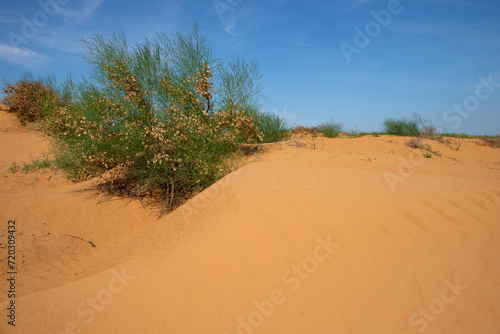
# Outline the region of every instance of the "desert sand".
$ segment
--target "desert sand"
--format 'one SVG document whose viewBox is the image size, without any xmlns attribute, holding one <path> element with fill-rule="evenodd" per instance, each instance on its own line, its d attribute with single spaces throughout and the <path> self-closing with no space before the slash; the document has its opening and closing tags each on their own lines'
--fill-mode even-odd
<svg viewBox="0 0 500 334">
<path fill-rule="evenodd" d="M 160 218 L 153 208 L 144 208 L 138 200 L 107 197 L 93 190 L 94 180 L 73 184 L 57 172 L 48 170 L 13 174 L 6 172 L 8 167 L 48 151 L 48 140 L 21 128 L 12 114 L 0 110 L 0 256 L 1 260 L 0 333 L 246 333 L 299 333 L 315 334 L 344 333 L 500 333 L 500 150 L 478 145 L 475 140 L 465 140 L 458 151 L 436 142 L 429 142 L 438 154 L 426 160 L 421 151 L 404 146 L 405 138 L 389 136 L 327 139 L 316 149 L 279 144 L 267 145 L 266 152 L 253 157 L 250 163 L 230 174 L 171 213 Z M 16 327 L 7 324 L 7 221 L 15 218 L 17 227 Z"/>
</svg>

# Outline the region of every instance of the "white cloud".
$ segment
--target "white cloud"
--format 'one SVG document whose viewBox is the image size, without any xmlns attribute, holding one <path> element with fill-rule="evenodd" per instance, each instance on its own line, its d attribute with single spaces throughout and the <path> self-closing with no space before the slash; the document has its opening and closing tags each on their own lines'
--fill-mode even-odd
<svg viewBox="0 0 500 334">
<path fill-rule="evenodd" d="M 22 65 L 29 67 L 33 67 L 37 66 L 42 65 L 50 59 L 47 56 L 37 53 L 28 48 L 24 48 L 16 47 L 6 44 L 0 43 L 0 60 L 8 63 Z"/>
</svg>

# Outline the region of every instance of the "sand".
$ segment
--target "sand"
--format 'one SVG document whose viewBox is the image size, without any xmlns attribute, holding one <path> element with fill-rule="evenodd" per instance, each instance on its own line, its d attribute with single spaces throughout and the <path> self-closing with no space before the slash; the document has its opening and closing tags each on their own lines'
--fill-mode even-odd
<svg viewBox="0 0 500 334">
<path fill-rule="evenodd" d="M 6 309 L 9 301 L 5 292 L 0 295 L 0 333 L 326 333 L 500 333 L 500 150 L 477 145 L 475 140 L 465 140 L 458 151 L 431 141 L 433 149 L 441 153 L 425 160 L 419 150 L 404 146 L 404 138 L 385 136 L 327 139 L 316 149 L 285 145 L 268 145 L 265 153 L 254 157 L 252 162 L 221 180 L 170 214 L 158 219 L 153 209 L 144 209 L 138 201 L 105 197 L 92 190 L 92 181 L 74 184 L 55 171 L 3 174 L 0 189 L 0 248 L 6 245 L 7 220 L 17 221 L 17 263 L 16 327 L 9 326 Z M 47 140 L 32 133 L 4 130 L 15 126 L 13 116 L 1 111 L 0 156 L 2 167 L 48 149 Z M 1 249 L 3 292 L 7 287 L 6 249 Z"/>
</svg>

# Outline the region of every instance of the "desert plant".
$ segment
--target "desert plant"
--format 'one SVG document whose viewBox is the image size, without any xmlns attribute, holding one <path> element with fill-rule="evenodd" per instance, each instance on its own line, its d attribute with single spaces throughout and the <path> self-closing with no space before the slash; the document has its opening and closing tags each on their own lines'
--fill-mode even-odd
<svg viewBox="0 0 500 334">
<path fill-rule="evenodd" d="M 424 149 L 424 146 L 420 137 L 412 137 L 410 139 L 406 140 L 405 140 L 404 144 L 409 147 L 412 148 Z"/>
<path fill-rule="evenodd" d="M 57 92 L 51 87 L 51 78 L 47 78 L 48 83 L 42 79 L 34 80 L 30 74 L 26 74 L 23 78 L 13 83 L 6 83 L 2 91 L 7 95 L 0 102 L 5 104 L 10 107 L 10 112 L 15 113 L 23 124 L 45 118 L 53 112 L 60 104 L 60 98 Z"/>
<path fill-rule="evenodd" d="M 8 172 L 12 173 L 16 173 L 20 171 L 21 170 L 21 166 L 20 166 L 15 162 L 8 168 Z"/>
<path fill-rule="evenodd" d="M 496 135 L 498 136 L 481 136 L 480 138 L 481 140 L 478 144 L 486 146 L 493 148 L 500 148 L 500 135 Z"/>
<path fill-rule="evenodd" d="M 417 114 L 414 113 L 411 117 L 403 117 L 399 119 L 391 118 L 386 119 L 383 123 L 383 131 L 388 134 L 392 135 L 401 136 L 420 136 L 421 131 L 420 127 L 421 121 L 421 117 Z"/>
<path fill-rule="evenodd" d="M 256 121 L 260 132 L 262 133 L 262 142 L 266 143 L 275 142 L 287 137 L 290 133 L 290 130 L 285 119 L 277 115 L 270 112 L 257 113 L 259 114 L 254 115 L 254 121 Z"/>
<path fill-rule="evenodd" d="M 43 169 L 50 168 L 55 166 L 55 162 L 51 156 L 47 155 L 42 155 L 44 156 L 36 158 L 31 155 L 28 162 L 23 162 L 22 167 L 14 163 L 9 167 L 9 171 L 13 173 L 20 172 L 27 173 L 34 170 L 38 170 Z"/>
<path fill-rule="evenodd" d="M 292 131 L 292 133 L 300 135 L 303 134 L 318 135 L 322 132 L 321 131 L 320 127 L 317 126 L 309 127 L 298 124 L 299 125 L 295 125 L 291 131 Z"/>
<path fill-rule="evenodd" d="M 293 146 L 301 148 L 309 148 L 314 150 L 318 148 L 323 149 L 324 145 L 324 141 L 323 138 L 314 133 L 301 132 L 295 133 L 284 142 L 289 146 Z"/>
<path fill-rule="evenodd" d="M 72 178 L 83 179 L 95 176 L 114 168 L 121 167 L 119 187 L 126 185 L 143 194 L 158 194 L 163 198 L 169 198 L 169 206 L 175 206 L 191 193 L 207 187 L 225 174 L 229 169 L 230 158 L 239 151 L 242 142 L 252 142 L 262 139 L 253 110 L 248 109 L 232 97 L 224 95 L 214 98 L 215 88 L 212 78 L 211 51 L 206 38 L 199 33 L 195 25 L 192 30 L 185 34 L 178 33 L 171 37 L 159 33 L 154 40 L 130 47 L 122 34 L 113 34 L 106 38 L 98 34 L 82 41 L 86 52 L 83 58 L 94 68 L 91 77 L 77 84 L 69 80 L 63 84 L 64 104 L 55 111 L 51 128 L 58 141 L 54 144 L 55 160 Z M 237 76 L 236 80 L 254 80 L 250 76 Z M 251 84 L 242 81 L 242 91 Z"/>
<path fill-rule="evenodd" d="M 343 122 L 337 122 L 332 119 L 331 120 L 320 125 L 320 129 L 324 136 L 330 138 L 334 138 L 338 137 L 339 134 L 344 131 L 344 127 L 342 123 Z"/>
<path fill-rule="evenodd" d="M 229 103 L 236 103 L 241 105 L 244 109 L 256 112 L 262 107 L 262 100 L 267 99 L 263 92 L 263 88 L 261 82 L 262 75 L 259 73 L 257 61 L 255 59 L 250 62 L 246 62 L 244 58 L 238 57 L 234 57 L 227 61 L 216 61 L 216 65 L 217 76 L 214 81 L 217 93 L 215 103 L 220 105 L 223 109 Z"/>
<path fill-rule="evenodd" d="M 424 121 L 421 119 L 420 121 L 422 128 L 420 132 L 420 136 L 425 138 L 442 142 L 442 135 L 439 134 L 437 129 L 435 125 L 430 120 Z"/>
</svg>

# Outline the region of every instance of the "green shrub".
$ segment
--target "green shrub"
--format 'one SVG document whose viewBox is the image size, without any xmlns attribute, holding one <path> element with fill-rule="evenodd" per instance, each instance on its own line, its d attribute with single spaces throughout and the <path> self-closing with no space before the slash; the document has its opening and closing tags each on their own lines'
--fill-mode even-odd
<svg viewBox="0 0 500 334">
<path fill-rule="evenodd" d="M 211 59 L 211 48 L 195 26 L 188 34 L 177 33 L 172 38 L 159 33 L 154 40 L 128 47 L 125 36 L 114 34 L 107 39 L 99 34 L 83 41 L 86 52 L 84 57 L 93 69 L 92 77 L 76 84 L 69 78 L 63 85 L 64 106 L 56 109 L 50 122 L 45 125 L 57 139 L 54 148 L 56 163 L 74 179 L 87 179 L 119 166 L 122 170 L 119 183 L 142 193 L 157 193 L 169 199 L 169 205 L 179 203 L 191 193 L 207 187 L 227 173 L 231 159 L 238 151 L 242 142 L 252 142 L 263 139 L 254 116 L 255 111 L 249 109 L 255 103 L 258 92 L 253 91 L 245 95 L 230 95 L 222 88 L 223 94 L 216 95 L 216 80 L 212 80 L 212 70 L 217 74 L 220 63 Z M 253 87 L 255 75 L 241 73 L 232 77 L 239 82 L 241 92 L 245 92 L 246 87 Z M 255 69 L 240 62 L 238 68 L 242 71 Z"/>
<path fill-rule="evenodd" d="M 264 112 L 258 114 L 254 116 L 254 119 L 257 123 L 259 129 L 262 134 L 262 142 L 266 143 L 275 142 L 280 140 L 289 136 L 290 130 L 285 119 L 277 115 L 270 112 Z"/>
<path fill-rule="evenodd" d="M 420 136 L 421 130 L 420 131 L 421 119 L 418 114 L 414 114 L 410 117 L 403 117 L 399 119 L 391 118 L 386 119 L 383 123 L 383 131 L 388 134 L 392 135 L 401 136 Z"/>
<path fill-rule="evenodd" d="M 335 122 L 333 119 L 328 122 L 324 123 L 320 125 L 320 129 L 324 136 L 330 138 L 334 138 L 338 137 L 339 134 L 344 131 L 344 127 L 342 123 L 343 122 Z"/>
</svg>

